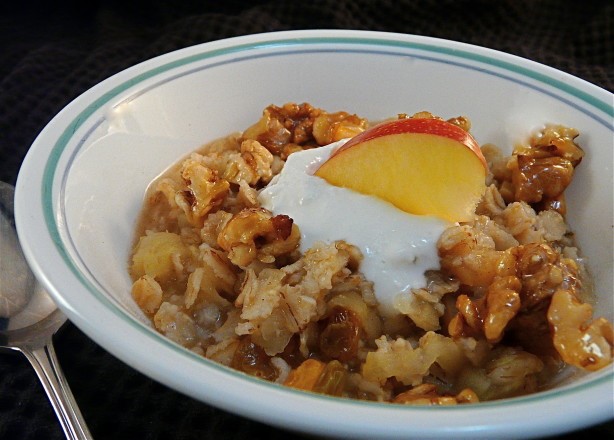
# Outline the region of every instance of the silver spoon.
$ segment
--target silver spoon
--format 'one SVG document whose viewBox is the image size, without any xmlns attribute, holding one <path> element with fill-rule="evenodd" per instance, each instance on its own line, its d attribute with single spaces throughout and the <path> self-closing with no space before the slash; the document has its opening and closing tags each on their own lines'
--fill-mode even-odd
<svg viewBox="0 0 614 440">
<path fill-rule="evenodd" d="M 92 438 L 62 372 L 53 347 L 52 336 L 68 320 L 36 280 L 25 260 L 16 234 L 13 209 L 14 191 L 13 186 L 0 181 L 0 348 L 21 351 L 33 366 L 61 423 L 63 431 L 68 439 L 80 440 Z"/>
</svg>

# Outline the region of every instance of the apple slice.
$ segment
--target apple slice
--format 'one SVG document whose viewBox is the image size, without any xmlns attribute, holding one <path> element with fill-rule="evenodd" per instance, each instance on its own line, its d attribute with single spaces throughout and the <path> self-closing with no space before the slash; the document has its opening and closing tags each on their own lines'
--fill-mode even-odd
<svg viewBox="0 0 614 440">
<path fill-rule="evenodd" d="M 439 119 L 429 118 L 406 118 L 380 124 L 369 129 L 351 139 L 334 153 L 314 174 L 334 185 L 347 188 L 383 199 L 409 213 L 420 215 L 433 215 L 453 222 L 470 220 L 473 216 L 475 208 L 485 189 L 485 179 L 487 171 L 487 163 L 476 140 L 466 131 L 455 125 Z"/>
</svg>

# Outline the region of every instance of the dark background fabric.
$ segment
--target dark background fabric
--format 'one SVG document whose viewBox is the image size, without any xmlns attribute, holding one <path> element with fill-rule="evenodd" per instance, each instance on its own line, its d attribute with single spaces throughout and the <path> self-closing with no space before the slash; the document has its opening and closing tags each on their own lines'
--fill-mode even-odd
<svg viewBox="0 0 614 440">
<path fill-rule="evenodd" d="M 210 1 L 106 0 L 52 2 L 23 0 L 19 2 L 2 2 L 0 9 L 0 179 L 14 184 L 22 161 L 30 145 L 48 121 L 69 102 L 87 89 L 115 73 L 136 63 L 167 52 L 200 43 L 238 35 L 282 30 L 325 28 L 379 30 L 431 36 L 470 43 L 507 52 L 549 65 L 584 79 L 610 91 L 614 90 L 613 2 L 606 0 L 500 0 L 434 0 L 430 1 L 382 0 L 303 0 Z M 110 355 L 69 323 L 56 338 L 56 348 L 61 364 L 91 431 L 96 439 L 282 439 L 299 436 L 224 412 L 184 396 L 144 376 Z M 0 439 L 51 440 L 63 438 L 60 427 L 33 371 L 23 356 L 0 353 Z M 614 438 L 614 420 L 578 432 L 561 435 L 557 439 L 594 438 Z"/>
</svg>

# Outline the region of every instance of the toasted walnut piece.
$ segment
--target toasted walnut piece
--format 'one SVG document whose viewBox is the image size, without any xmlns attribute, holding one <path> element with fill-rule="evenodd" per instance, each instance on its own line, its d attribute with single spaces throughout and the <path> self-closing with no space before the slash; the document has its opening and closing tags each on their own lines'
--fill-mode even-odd
<svg viewBox="0 0 614 440">
<path fill-rule="evenodd" d="M 515 203 L 508 206 L 497 219 L 504 223 L 512 223 L 506 216 L 511 216 L 516 223 L 506 228 L 520 238 L 528 228 L 538 235 L 537 242 L 509 247 L 503 251 L 494 250 L 514 244 L 514 238 L 499 233 L 495 223 L 480 216 L 471 224 L 448 228 L 439 239 L 438 246 L 443 269 L 464 284 L 474 287 L 486 288 L 486 295 L 475 298 L 466 294 L 459 295 L 456 302 L 457 315 L 446 319 L 449 334 L 455 338 L 466 336 L 484 337 L 493 344 L 500 340 L 508 324 L 521 312 L 524 320 L 559 288 L 571 289 L 575 293 L 581 293 L 580 268 L 576 259 L 561 256 L 560 252 L 543 242 L 546 236 L 561 238 L 566 230 L 562 217 L 557 212 L 543 212 L 538 215 L 526 203 Z M 532 215 L 512 215 L 512 209 L 523 213 L 529 211 Z M 514 334 L 520 337 L 524 332 L 514 325 Z"/>
<path fill-rule="evenodd" d="M 434 115 L 430 112 L 426 111 L 421 111 L 413 114 L 410 118 L 421 119 L 437 119 L 442 120 L 442 118 Z M 403 115 L 399 115 L 399 119 L 403 119 L 408 117 L 404 113 L 402 118 L 401 116 Z"/>
<path fill-rule="evenodd" d="M 366 130 L 367 126 L 367 120 L 345 112 L 329 113 L 323 112 L 313 120 L 313 135 L 318 145 L 326 145 L 339 140 L 352 137 Z"/>
<path fill-rule="evenodd" d="M 614 338 L 614 331 L 611 324 L 604 318 L 600 318 L 588 323 L 592 316 L 592 307 L 588 304 L 579 302 L 570 290 L 560 289 L 553 294 L 547 316 L 553 335 L 553 341 L 556 349 L 566 363 L 591 371 L 596 371 L 612 363 Z"/>
<path fill-rule="evenodd" d="M 244 131 L 243 135 L 243 139 L 250 139 L 258 141 L 274 154 L 279 155 L 282 147 L 290 142 L 292 135 L 290 131 L 284 126 L 283 122 L 276 118 L 272 113 L 272 109 L 266 108 L 263 112 L 263 116 L 253 125 Z M 276 109 L 278 107 L 270 106 Z"/>
<path fill-rule="evenodd" d="M 513 251 L 517 258 L 517 271 L 522 283 L 521 297 L 523 309 L 529 309 L 552 296 L 554 292 L 560 288 L 569 289 L 575 292 L 580 290 L 581 286 L 578 274 L 579 269 L 575 260 L 561 257 L 560 253 L 556 251 L 546 244 L 530 244 L 516 247 Z"/>
<path fill-rule="evenodd" d="M 484 334 L 487 340 L 492 343 L 500 341 L 503 335 L 505 329 L 511 319 L 515 317 L 519 310 L 521 305 L 520 296 L 521 282 L 516 276 L 508 276 L 496 279 L 489 287 L 486 297 L 486 305 L 487 313 L 484 322 Z"/>
<path fill-rule="evenodd" d="M 567 187 L 572 181 L 574 168 L 570 161 L 557 157 L 550 157 L 538 158 L 522 155 L 516 155 L 516 162 L 512 164 L 512 182 L 515 188 L 515 200 L 530 203 L 535 203 L 540 202 L 544 199 L 550 199 L 558 197 Z"/>
<path fill-rule="evenodd" d="M 147 313 L 155 313 L 159 307 L 162 301 L 162 290 L 159 284 L 155 280 L 154 278 L 148 275 L 144 275 L 134 282 L 132 288 L 132 297 L 140 308 Z"/>
<path fill-rule="evenodd" d="M 276 257 L 292 252 L 298 247 L 300 236 L 298 228 L 289 217 L 282 215 L 274 216 L 268 211 L 262 208 L 246 208 L 234 215 L 224 226 L 218 236 L 217 241 L 220 247 L 229 253 L 228 258 L 237 266 L 245 267 L 256 260 L 266 263 L 273 263 Z"/>
<path fill-rule="evenodd" d="M 504 276 L 514 274 L 515 258 L 509 251 L 497 251 L 494 239 L 484 232 L 469 225 L 461 225 L 447 228 L 440 237 L 437 244 L 442 268 L 445 272 L 455 277 L 463 284 L 471 286 L 489 286 L 496 276 Z"/>
<path fill-rule="evenodd" d="M 538 210 L 553 209 L 565 215 L 566 210 L 564 191 L 571 182 L 573 177 L 574 169 L 582 159 L 584 152 L 574 141 L 578 134 L 577 130 L 560 126 L 548 126 L 541 132 L 531 138 L 529 145 L 521 145 L 516 147 L 510 160 L 508 166 L 511 171 L 511 183 L 514 200 L 533 204 Z"/>
<path fill-rule="evenodd" d="M 466 295 L 460 295 L 457 299 L 456 306 L 459 313 L 449 322 L 448 331 L 453 338 L 483 335 L 489 343 L 496 343 L 500 341 L 507 325 L 516 315 L 521 308 L 520 294 L 521 284 L 519 279 L 514 276 L 505 276 L 507 277 L 496 278 L 488 288 L 486 295 L 482 298 L 473 300 Z"/>
<path fill-rule="evenodd" d="M 465 131 L 469 132 L 471 128 L 471 122 L 469 118 L 465 116 L 459 116 L 457 117 L 451 118 L 446 121 L 450 123 L 457 126 Z"/>
<path fill-rule="evenodd" d="M 448 332 L 451 337 L 455 338 L 471 336 L 479 336 L 480 333 L 483 326 L 483 320 L 482 316 L 485 314 L 484 307 L 484 301 L 473 301 L 466 295 L 459 295 L 456 300 L 455 306 L 458 312 L 450 321 L 448 327 Z"/>
<path fill-rule="evenodd" d="M 201 226 L 206 215 L 217 208 L 222 205 L 229 191 L 229 182 L 219 177 L 218 172 L 194 160 L 188 159 L 183 164 L 181 175 L 185 181 L 189 191 L 180 192 L 176 194 L 175 199 L 177 205 L 183 209 L 189 222 L 196 226 Z"/>
<path fill-rule="evenodd" d="M 405 113 L 401 113 L 397 115 L 398 119 L 406 119 L 410 118 L 415 119 L 436 119 L 441 121 L 445 120 L 442 117 L 435 115 L 428 111 L 421 111 L 417 112 L 410 116 Z M 469 131 L 471 127 L 471 122 L 469 118 L 465 116 L 456 116 L 458 117 L 449 118 L 446 122 L 457 126 L 465 131 Z"/>
<path fill-rule="evenodd" d="M 222 177 L 230 182 L 238 184 L 244 182 L 253 186 L 261 182 L 268 183 L 272 176 L 271 166 L 273 162 L 273 155 L 257 141 L 252 139 L 246 139 L 241 144 L 241 149 L 239 154 L 235 154 L 228 162 Z"/>
<path fill-rule="evenodd" d="M 530 139 L 530 155 L 537 157 L 544 157 L 557 156 L 569 160 L 574 167 L 579 164 L 585 154 L 580 146 L 575 143 L 575 139 L 578 137 L 579 133 L 577 129 L 558 125 L 548 125 L 545 129 Z M 522 146 L 516 149 L 522 152 Z"/>
<path fill-rule="evenodd" d="M 438 394 L 436 386 L 432 384 L 421 384 L 413 388 L 398 395 L 394 398 L 393 403 L 417 405 L 432 405 L 436 406 L 461 404 L 470 403 L 479 403 L 479 398 L 472 390 L 468 389 L 462 390 L 457 396 L 441 395 Z"/>
<path fill-rule="evenodd" d="M 323 112 L 319 109 L 305 103 L 300 104 L 288 103 L 280 107 L 271 105 L 264 109 L 262 117 L 258 122 L 247 129 L 243 134 L 243 139 L 250 139 L 258 141 L 274 155 L 281 155 L 284 147 L 290 144 L 301 145 L 305 145 L 313 141 L 313 120 Z"/>
</svg>

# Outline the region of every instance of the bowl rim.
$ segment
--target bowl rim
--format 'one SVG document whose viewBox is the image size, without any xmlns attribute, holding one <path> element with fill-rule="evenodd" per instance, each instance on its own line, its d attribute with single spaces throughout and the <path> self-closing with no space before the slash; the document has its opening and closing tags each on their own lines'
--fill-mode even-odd
<svg viewBox="0 0 614 440">
<path fill-rule="evenodd" d="M 495 72 L 506 71 L 511 75 L 519 75 L 547 90 L 555 89 L 578 109 L 591 115 L 612 131 L 612 94 L 586 81 L 535 62 L 494 50 L 436 38 L 383 32 L 338 30 L 305 30 L 250 35 L 200 44 L 161 55 L 124 70 L 94 86 L 67 105 L 40 133 L 26 156 L 18 177 L 15 204 L 16 223 L 26 257 L 37 277 L 72 322 L 103 347 L 139 371 L 181 392 L 229 411 L 279 426 L 310 432 L 326 432 L 336 435 L 375 436 L 398 435 L 400 427 L 422 436 L 466 433 L 476 437 L 498 435 L 537 435 L 560 432 L 598 422 L 614 416 L 614 412 L 607 407 L 608 390 L 614 376 L 612 367 L 576 384 L 519 398 L 482 403 L 472 406 L 444 407 L 425 407 L 395 406 L 308 394 L 262 381 L 229 369 L 180 347 L 120 309 L 82 275 L 65 249 L 57 215 L 58 203 L 54 178 L 62 148 L 81 124 L 85 124 L 98 108 L 137 84 L 168 71 L 200 60 L 280 47 L 318 47 L 328 44 L 351 46 L 371 46 L 415 50 L 487 66 Z M 547 422 L 541 418 L 523 420 L 524 426 L 519 426 L 517 417 L 499 415 L 501 407 L 527 416 L 542 403 L 571 397 L 587 404 L 582 417 L 574 419 L 562 411 Z M 222 397 L 220 383 L 208 383 L 197 390 L 183 380 L 190 374 L 202 373 L 204 369 L 216 382 L 233 381 L 234 389 L 225 389 L 234 404 Z M 109 335 L 100 332 L 100 324 L 112 324 L 122 331 L 136 330 L 137 340 L 120 344 Z M 146 359 L 154 362 L 142 363 L 134 344 L 153 339 L 159 346 L 159 353 L 146 353 Z M 76 305 L 72 291 L 85 288 L 95 295 L 100 303 Z M 184 360 L 186 370 L 180 376 L 167 364 L 160 366 L 155 357 Z M 266 395 L 270 399 L 253 407 L 242 394 Z M 295 407 L 320 407 L 316 415 L 297 417 Z M 356 418 L 381 419 L 375 426 L 351 425 Z M 425 420 L 427 415 L 446 417 L 447 425 L 441 427 L 441 422 Z M 358 414 L 337 421 L 339 408 Z M 421 425 L 401 423 L 412 416 L 421 417 Z M 39 150 L 48 152 L 46 164 L 38 161 Z M 289 402 L 281 412 L 277 404 L 278 398 Z M 313 427 L 324 422 L 329 424 L 327 432 Z M 285 422 L 289 416 L 296 425 L 289 426 Z M 65 277 L 64 288 L 59 287 L 60 277 Z M 593 399 L 592 391 L 598 392 L 599 399 Z M 556 422 L 560 424 L 557 430 L 550 425 Z M 41 238 L 46 250 L 40 251 Z M 580 108 L 574 100 L 582 102 Z M 242 391 L 246 386 L 250 392 Z"/>
</svg>

